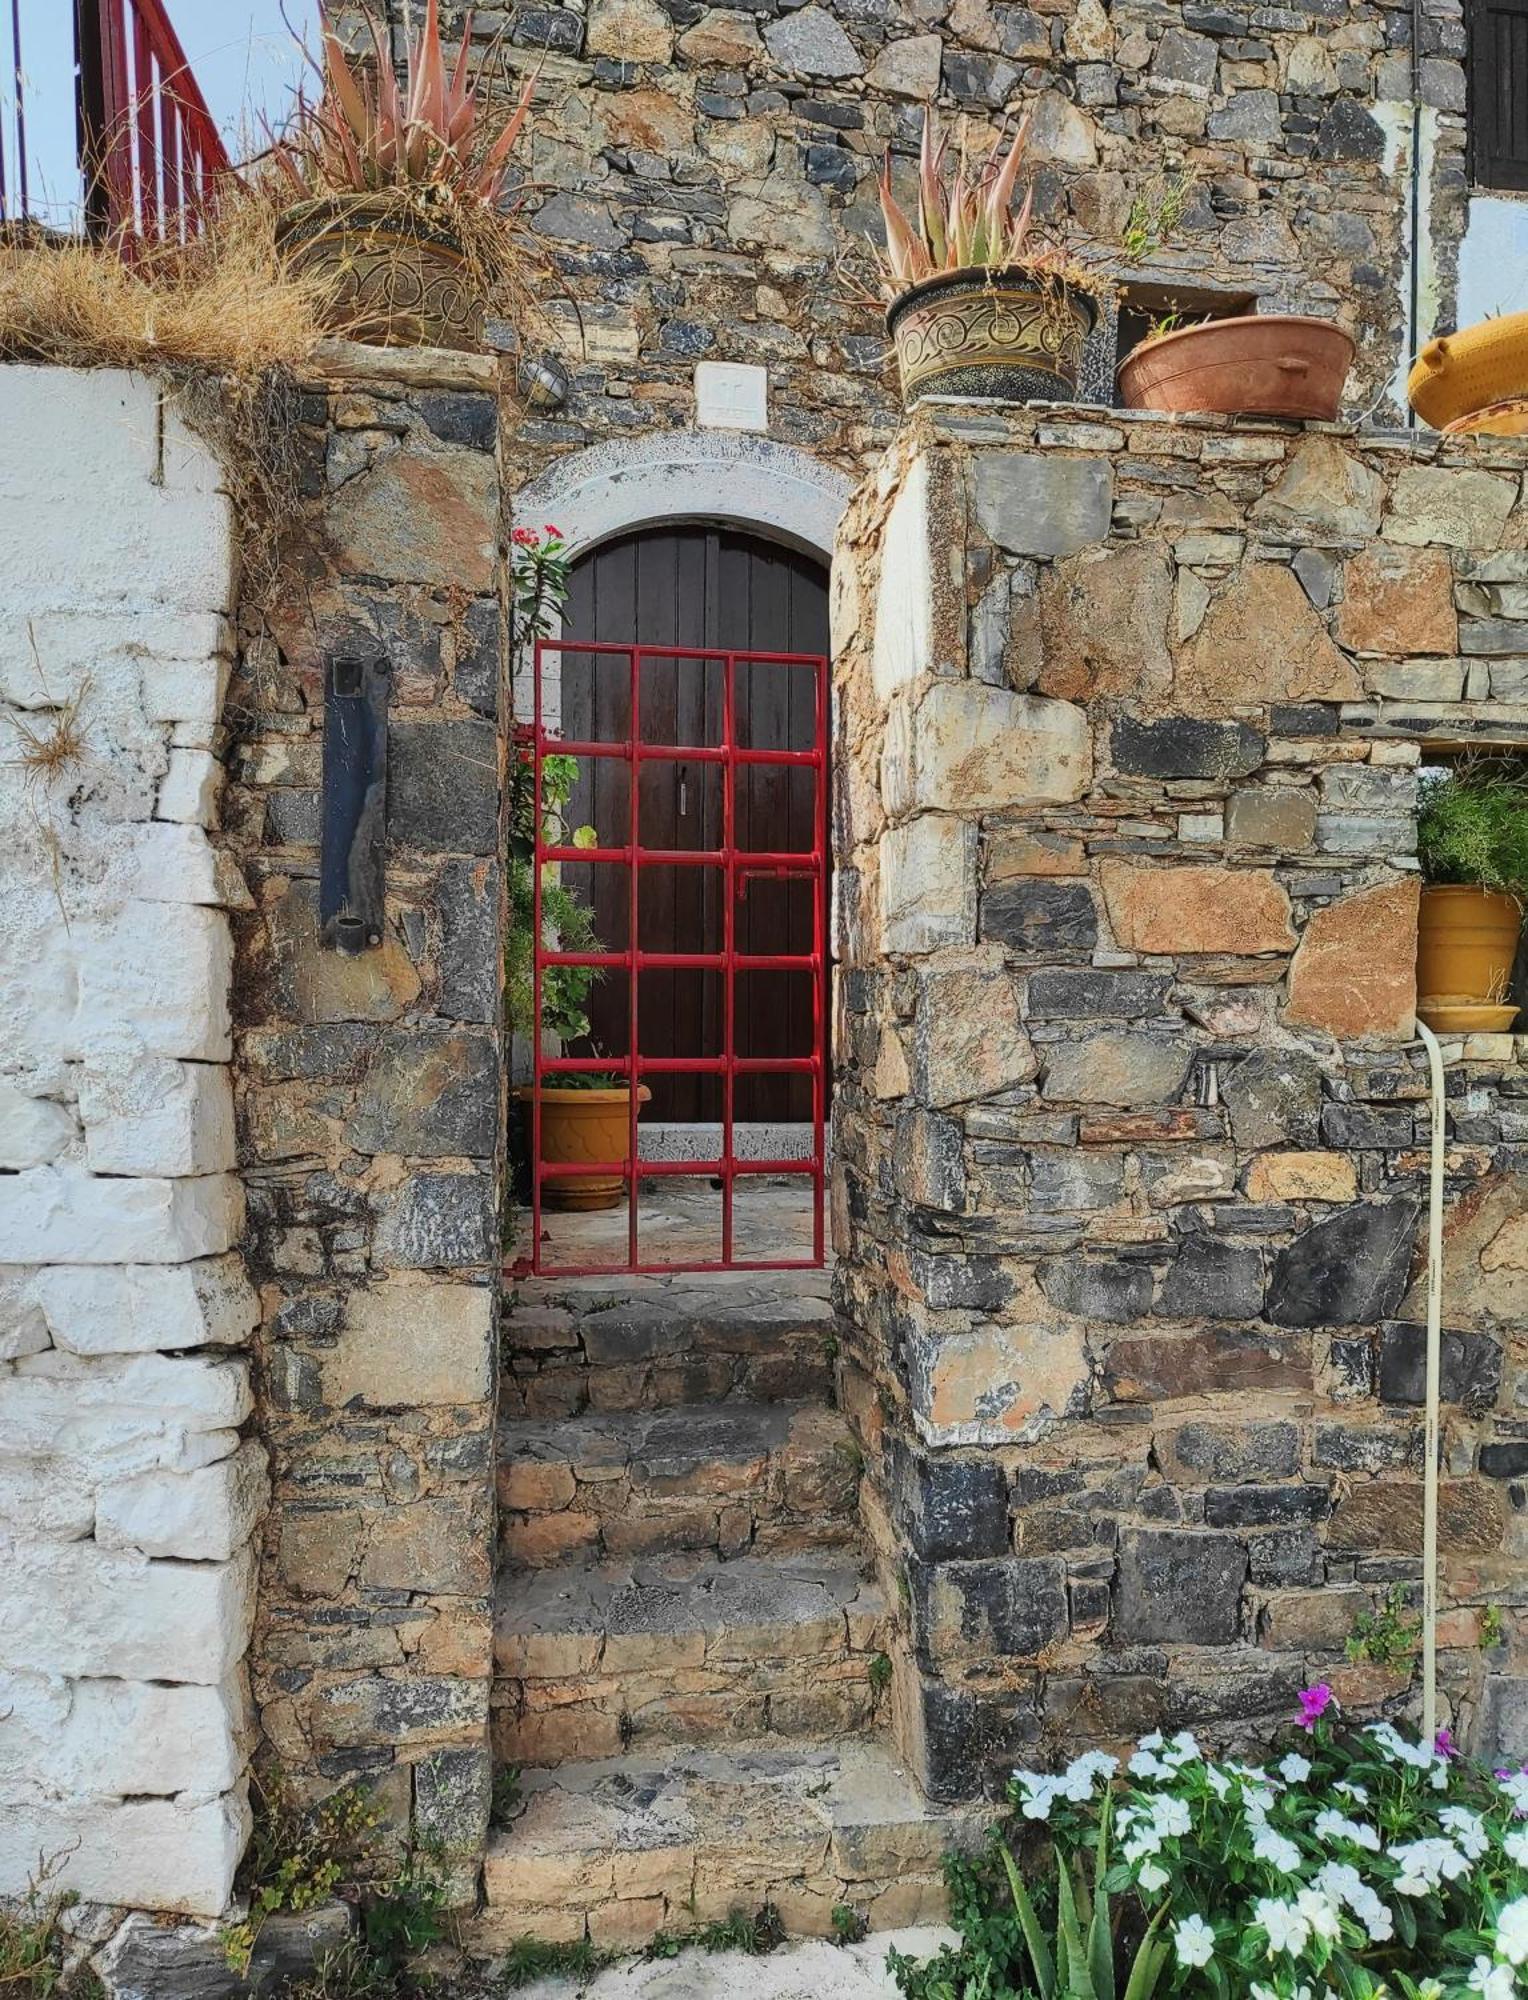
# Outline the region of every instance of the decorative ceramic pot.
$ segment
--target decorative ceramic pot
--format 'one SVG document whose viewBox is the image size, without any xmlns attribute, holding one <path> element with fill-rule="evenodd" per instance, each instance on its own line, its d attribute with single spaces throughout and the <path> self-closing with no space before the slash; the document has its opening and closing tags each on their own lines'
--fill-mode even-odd
<svg viewBox="0 0 1528 2000">
<path fill-rule="evenodd" d="M 1020 266 L 994 272 L 975 267 L 940 274 L 908 289 L 889 306 L 885 325 L 896 346 L 904 401 L 910 407 L 920 396 L 948 396 L 996 401 L 1067 400 L 1075 394 L 1083 346 L 1095 318 L 1092 300 L 1056 281 L 1048 284 Z"/>
<path fill-rule="evenodd" d="M 307 201 L 288 210 L 276 224 L 276 244 L 296 269 L 316 272 L 334 281 L 334 292 L 323 313 L 327 323 L 350 338 L 382 346 L 426 346 L 476 352 L 482 345 L 484 303 L 471 281 L 460 240 L 445 222 L 423 224 L 384 198 L 349 197 Z"/>
<path fill-rule="evenodd" d="M 541 1091 L 541 1158 L 545 1165 L 627 1162 L 630 1156 L 630 1089 L 625 1083 L 608 1088 L 559 1088 L 545 1084 Z M 609 1173 L 544 1180 L 542 1202 L 553 1209 L 585 1211 L 615 1207 L 622 1201 L 626 1186 L 622 1175 Z M 649 1102 L 652 1093 L 646 1085 L 639 1087 L 639 1103 Z M 521 1091 L 522 1101 L 529 1105 L 532 1093 Z"/>
<path fill-rule="evenodd" d="M 1428 424 L 1442 430 L 1475 412 L 1528 395 L 1528 313 L 1519 313 L 1485 321 L 1426 343 L 1407 377 L 1407 394 L 1414 409 Z"/>
<path fill-rule="evenodd" d="M 1342 390 L 1355 351 L 1353 339 L 1333 322 L 1308 316 L 1267 314 L 1231 317 L 1188 327 L 1136 345 L 1119 368 L 1119 386 L 1124 407 L 1171 413 L 1205 412 L 1331 421 L 1338 416 Z"/>
<path fill-rule="evenodd" d="M 1454 1008 L 1466 1003 L 1497 1010 L 1505 1005 L 1522 924 L 1523 910 L 1516 896 L 1466 885 L 1424 885 L 1421 896 L 1418 941 L 1418 1008 L 1432 1026 L 1430 1003 L 1436 1002 Z"/>
<path fill-rule="evenodd" d="M 1519 396 L 1491 404 L 1455 419 L 1443 426 L 1444 436 L 1477 435 L 1482 434 L 1516 436 L 1528 434 L 1528 396 Z"/>
</svg>

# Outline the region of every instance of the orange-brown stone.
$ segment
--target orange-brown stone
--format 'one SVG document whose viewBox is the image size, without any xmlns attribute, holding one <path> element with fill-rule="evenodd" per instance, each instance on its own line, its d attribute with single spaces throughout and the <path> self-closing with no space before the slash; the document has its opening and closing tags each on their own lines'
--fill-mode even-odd
<svg viewBox="0 0 1528 2000">
<path fill-rule="evenodd" d="M 1356 652 L 1406 656 L 1421 654 L 1455 654 L 1458 649 L 1457 615 L 1454 607 L 1452 569 L 1448 552 L 1440 548 L 1411 549 L 1377 542 L 1349 562 L 1344 573 L 1344 598 L 1338 614 L 1337 635 L 1342 645 Z"/>
<path fill-rule="evenodd" d="M 1151 867 L 1107 860 L 1100 869 L 1101 885 L 1115 939 L 1122 949 L 1157 954 L 1255 954 L 1290 950 L 1296 942 L 1287 893 L 1269 872 L 1212 865 Z"/>
<path fill-rule="evenodd" d="M 1291 1023 L 1320 1029 L 1338 1038 L 1408 1037 L 1412 1032 L 1416 998 L 1416 939 L 1419 886 L 1416 878 L 1403 878 L 1378 888 L 1362 891 L 1316 912 L 1307 926 L 1291 967 L 1286 1018 Z"/>
<path fill-rule="evenodd" d="M 1250 562 L 1214 601 L 1179 664 L 1174 684 L 1175 704 L 1190 714 L 1211 715 L 1249 704 L 1357 700 L 1363 695 L 1362 683 L 1351 661 L 1337 648 L 1294 573 L 1282 563 Z"/>
</svg>

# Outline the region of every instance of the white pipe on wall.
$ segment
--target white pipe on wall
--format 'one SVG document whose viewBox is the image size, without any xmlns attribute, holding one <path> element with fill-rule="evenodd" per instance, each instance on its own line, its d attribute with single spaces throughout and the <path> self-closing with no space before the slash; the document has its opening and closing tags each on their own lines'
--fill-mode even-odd
<svg viewBox="0 0 1528 2000">
<path fill-rule="evenodd" d="M 1437 1530 L 1440 1441 L 1441 1326 L 1443 1259 L 1443 1212 L 1445 1153 L 1445 1089 L 1442 1050 L 1432 1030 L 1418 1017 L 1416 1031 L 1427 1052 L 1431 1095 L 1431 1152 L 1429 1198 L 1427 1320 L 1425 1385 L 1422 1626 L 1423 1668 L 1422 1742 L 1431 1746 L 1437 1734 L 1436 1635 L 1438 1605 L 1438 1563 Z"/>
</svg>

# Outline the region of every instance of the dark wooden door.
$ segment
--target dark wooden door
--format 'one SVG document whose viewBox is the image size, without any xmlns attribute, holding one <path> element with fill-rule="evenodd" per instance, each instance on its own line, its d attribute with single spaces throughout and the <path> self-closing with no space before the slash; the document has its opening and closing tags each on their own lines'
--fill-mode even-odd
<svg viewBox="0 0 1528 2000">
<path fill-rule="evenodd" d="M 622 740 L 630 730 L 630 672 L 626 659 L 577 652 L 578 641 L 827 655 L 827 576 L 820 562 L 773 543 L 719 527 L 681 526 L 637 533 L 603 545 L 575 566 L 565 615 L 560 727 L 568 739 Z M 722 734 L 724 662 L 691 657 L 643 660 L 639 700 L 640 739 L 648 744 L 718 745 Z M 725 937 L 721 870 L 706 865 L 642 869 L 637 928 L 640 949 L 665 952 L 720 951 Z M 641 1052 L 650 1057 L 718 1055 L 723 1049 L 723 981 L 718 971 L 654 970 L 642 973 L 639 997 Z M 683 761 L 642 765 L 638 829 L 642 845 L 676 851 L 722 845 L 723 781 L 716 764 Z M 737 740 L 741 747 L 810 749 L 816 737 L 816 676 L 807 668 L 743 660 L 737 664 L 734 695 Z M 802 767 L 743 766 L 736 769 L 736 843 L 754 851 L 801 852 L 813 846 L 814 773 Z M 810 1054 L 813 1031 L 811 979 L 806 973 L 736 973 L 733 1042 L 738 1055 L 767 1057 Z M 814 882 L 807 873 L 796 879 L 748 879 L 735 901 L 735 949 L 753 955 L 805 955 L 812 949 Z M 604 844 L 626 844 L 630 823 L 629 772 L 622 761 L 586 759 L 568 812 L 573 824 L 592 823 Z M 626 949 L 630 927 L 628 870 L 604 865 L 564 870 L 569 885 L 591 902 L 597 935 L 607 949 Z M 739 1120 L 806 1121 L 813 1115 L 808 1076 L 740 1077 L 733 1112 Z M 715 1076 L 653 1077 L 651 1119 L 712 1122 L 722 1116 L 721 1081 Z M 607 1054 L 625 1053 L 629 1038 L 628 986 L 624 977 L 606 976 L 590 996 L 591 1041 Z"/>
</svg>

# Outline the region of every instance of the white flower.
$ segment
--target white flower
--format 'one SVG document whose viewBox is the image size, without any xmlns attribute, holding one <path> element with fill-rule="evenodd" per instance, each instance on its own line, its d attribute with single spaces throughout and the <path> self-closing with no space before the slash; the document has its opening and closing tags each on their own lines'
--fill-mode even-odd
<svg viewBox="0 0 1528 2000">
<path fill-rule="evenodd" d="M 1275 1989 L 1259 1982 L 1252 1982 L 1250 1988 L 1250 2000 L 1281 2000 Z"/>
<path fill-rule="evenodd" d="M 1287 1837 L 1260 1823 L 1254 1835 L 1253 1846 L 1253 1857 L 1281 1874 L 1290 1875 L 1298 1872 L 1303 1864 L 1300 1848 Z"/>
<path fill-rule="evenodd" d="M 1296 1908 L 1308 1924 L 1313 1935 L 1329 1942 L 1337 1940 L 1340 1935 L 1340 1924 L 1337 1910 L 1331 1900 L 1317 1889 L 1307 1888 L 1300 1891 L 1296 1900 Z"/>
<path fill-rule="evenodd" d="M 1343 1840 L 1377 1853 L 1381 1850 L 1381 1842 L 1378 1834 L 1366 1824 L 1355 1821 L 1328 1807 L 1317 1814 L 1313 1830 L 1316 1838 L 1322 1841 Z"/>
<path fill-rule="evenodd" d="M 1177 1733 L 1164 1751 L 1164 1761 L 1175 1769 L 1200 1758 L 1201 1754 L 1197 1741 L 1190 1731 L 1185 1730 Z"/>
<path fill-rule="evenodd" d="M 1059 1781 L 1051 1777 L 1027 1771 L 1017 1771 L 1014 1775 L 1023 1795 L 1020 1804 L 1021 1815 L 1029 1820 L 1048 1821 L 1052 1805 L 1059 1789 Z"/>
<path fill-rule="evenodd" d="M 1483 1996 L 1483 2000 L 1513 2000 L 1517 1990 L 1513 1973 L 1510 1966 L 1495 1964 L 1485 1955 L 1478 1955 L 1466 1982 L 1470 1990 Z"/>
<path fill-rule="evenodd" d="M 1188 1806 L 1182 1799 L 1160 1793 L 1151 1800 L 1151 1819 L 1156 1831 L 1164 1838 L 1185 1837 L 1192 1831 L 1192 1817 Z"/>
<path fill-rule="evenodd" d="M 1332 1787 L 1333 1791 L 1360 1805 L 1367 1805 L 1369 1801 L 1369 1794 L 1366 1787 L 1346 1781 L 1336 1781 Z"/>
<path fill-rule="evenodd" d="M 1147 1860 L 1137 1870 L 1136 1879 L 1140 1887 L 1149 1894 L 1154 1894 L 1166 1887 L 1170 1879 L 1168 1872 L 1159 1866 L 1156 1862 Z"/>
<path fill-rule="evenodd" d="M 1074 1759 L 1067 1767 L 1061 1778 L 1055 1782 L 1059 1795 L 1075 1803 L 1084 1803 L 1092 1798 L 1096 1779 L 1101 1777 L 1108 1781 L 1117 1769 L 1117 1759 L 1103 1753 L 1089 1752 Z"/>
<path fill-rule="evenodd" d="M 1391 1913 L 1372 1888 L 1365 1883 L 1354 1865 L 1328 1861 L 1315 1878 L 1315 1886 L 1334 1902 L 1346 1906 L 1363 1925 L 1372 1941 L 1384 1943 L 1394 1935 L 1394 1925 Z"/>
<path fill-rule="evenodd" d="M 1528 1897 L 1517 1899 L 1503 1907 L 1497 1919 L 1496 1946 L 1498 1952 L 1515 1966 L 1521 1966 L 1528 1958 Z"/>
<path fill-rule="evenodd" d="M 1528 1866 L 1528 1830 L 1514 1829 L 1505 1834 L 1502 1842 L 1503 1850 L 1509 1859 L 1519 1866 Z"/>
<path fill-rule="evenodd" d="M 1388 1854 L 1398 1864 L 1401 1871 L 1394 1885 L 1398 1893 L 1414 1897 L 1428 1895 L 1445 1880 L 1456 1880 L 1470 1873 L 1470 1863 L 1451 1841 L 1433 1837 L 1391 1847 Z M 1524 1900 L 1524 1911 L 1528 1914 L 1528 1900 Z M 1525 1952 L 1528 1952 L 1528 1938 L 1525 1938 Z"/>
<path fill-rule="evenodd" d="M 1528 1816 L 1528 1771 L 1518 1771 L 1499 1779 L 1500 1788 L 1511 1803 L 1517 1816 L 1521 1817 Z"/>
<path fill-rule="evenodd" d="M 1460 1850 L 1471 1860 L 1477 1860 L 1488 1851 L 1490 1842 L 1479 1816 L 1464 1807 L 1445 1807 L 1439 1814 L 1440 1823 L 1453 1838 Z"/>
<path fill-rule="evenodd" d="M 1254 1910 L 1255 1921 L 1265 1929 L 1269 1940 L 1268 1953 L 1270 1957 L 1281 1951 L 1295 1957 L 1303 1950 L 1310 1938 L 1310 1925 L 1306 1916 L 1295 1904 L 1267 1898 L 1257 1900 Z"/>
<path fill-rule="evenodd" d="M 1285 1756 L 1277 1768 L 1282 1778 L 1290 1785 L 1302 1784 L 1310 1775 L 1313 1766 L 1308 1760 L 1294 1751 Z"/>
<path fill-rule="evenodd" d="M 1169 1778 L 1172 1774 L 1170 1767 L 1149 1751 L 1142 1749 L 1136 1751 L 1128 1761 L 1127 1769 L 1133 1775 L 1139 1778 Z"/>
<path fill-rule="evenodd" d="M 1206 1781 L 1219 1800 L 1224 1800 L 1231 1787 L 1231 1779 L 1224 1771 L 1213 1765 L 1207 1765 L 1205 1769 Z"/>
<path fill-rule="evenodd" d="M 1213 1929 L 1201 1916 L 1194 1914 L 1179 1922 L 1174 1929 L 1174 1940 L 1177 1959 L 1181 1965 L 1193 1968 L 1201 1968 L 1208 1964 L 1214 1952 L 1215 1936 Z"/>
</svg>

